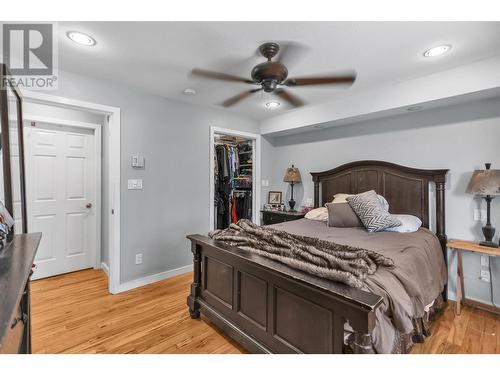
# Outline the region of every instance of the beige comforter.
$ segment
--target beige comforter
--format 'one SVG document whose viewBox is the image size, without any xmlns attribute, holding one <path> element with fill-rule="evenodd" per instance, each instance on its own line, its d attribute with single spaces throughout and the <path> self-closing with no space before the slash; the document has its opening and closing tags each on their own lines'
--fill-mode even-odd
<svg viewBox="0 0 500 375">
<path fill-rule="evenodd" d="M 381 307 L 376 311 L 377 323 L 372 335 L 375 350 L 379 353 L 388 353 L 392 351 L 397 331 L 401 333 L 410 333 L 413 329 L 413 318 L 421 318 L 424 313 L 424 307 L 432 303 L 442 291 L 447 279 L 447 272 L 440 244 L 436 236 L 429 230 L 422 228 L 414 233 L 404 233 L 386 232 L 370 233 L 361 228 L 330 228 L 323 222 L 304 219 L 294 221 L 272 225 L 273 228 L 304 236 L 315 237 L 340 244 L 372 250 L 393 260 L 396 267 L 391 268 L 379 267 L 375 273 L 367 276 L 365 289 L 383 297 L 384 301 Z"/>
</svg>

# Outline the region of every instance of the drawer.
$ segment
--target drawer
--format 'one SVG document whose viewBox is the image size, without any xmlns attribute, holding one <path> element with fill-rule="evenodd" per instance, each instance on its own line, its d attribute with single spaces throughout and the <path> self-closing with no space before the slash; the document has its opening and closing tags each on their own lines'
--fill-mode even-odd
<svg viewBox="0 0 500 375">
<path fill-rule="evenodd" d="M 19 353 L 23 337 L 24 329 L 24 325 L 22 320 L 17 321 L 17 318 L 21 317 L 22 313 L 21 306 L 19 306 L 14 317 L 16 324 L 10 323 L 13 325 L 8 331 L 0 348 L 0 354 L 15 354 Z"/>
<path fill-rule="evenodd" d="M 283 222 L 283 218 L 279 216 L 275 215 L 264 214 L 263 217 L 263 221 L 264 225 L 269 225 Z"/>
</svg>

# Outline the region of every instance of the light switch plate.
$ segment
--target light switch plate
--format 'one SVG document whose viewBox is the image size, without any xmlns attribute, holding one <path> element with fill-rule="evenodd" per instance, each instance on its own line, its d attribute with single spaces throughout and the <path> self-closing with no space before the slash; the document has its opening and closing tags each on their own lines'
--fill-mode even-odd
<svg viewBox="0 0 500 375">
<path fill-rule="evenodd" d="M 473 220 L 476 221 L 486 221 L 487 219 L 487 211 L 484 209 L 479 209 L 475 208 L 473 214 Z"/>
<path fill-rule="evenodd" d="M 269 180 L 262 180 L 262 186 L 264 187 L 268 187 L 269 185 Z"/>
<path fill-rule="evenodd" d="M 132 155 L 131 162 L 132 167 L 135 168 L 144 168 L 145 160 L 143 156 L 137 155 Z"/>
<path fill-rule="evenodd" d="M 481 213 L 480 209 L 474 209 L 473 214 L 473 220 L 476 221 L 480 221 L 481 219 Z"/>
<path fill-rule="evenodd" d="M 480 212 L 480 217 L 482 221 L 486 221 L 487 219 L 487 213 L 486 209 L 481 209 Z"/>
<path fill-rule="evenodd" d="M 128 179 L 128 190 L 141 190 L 143 187 L 143 180 L 141 179 Z"/>
</svg>

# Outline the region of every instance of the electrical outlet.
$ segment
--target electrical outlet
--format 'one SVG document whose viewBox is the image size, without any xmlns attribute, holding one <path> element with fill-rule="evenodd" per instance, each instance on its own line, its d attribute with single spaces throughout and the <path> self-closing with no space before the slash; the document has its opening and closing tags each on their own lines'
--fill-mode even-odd
<svg viewBox="0 0 500 375">
<path fill-rule="evenodd" d="M 142 258 L 143 254 L 142 253 L 138 253 L 137 255 L 136 253 L 135 260 L 135 264 L 138 265 L 142 264 Z"/>
<path fill-rule="evenodd" d="M 489 256 L 483 255 L 481 257 L 481 267 L 488 267 L 489 265 Z"/>
<path fill-rule="evenodd" d="M 489 271 L 485 270 L 481 270 L 481 275 L 480 279 L 483 281 L 488 282 L 490 281 L 490 275 Z"/>
</svg>

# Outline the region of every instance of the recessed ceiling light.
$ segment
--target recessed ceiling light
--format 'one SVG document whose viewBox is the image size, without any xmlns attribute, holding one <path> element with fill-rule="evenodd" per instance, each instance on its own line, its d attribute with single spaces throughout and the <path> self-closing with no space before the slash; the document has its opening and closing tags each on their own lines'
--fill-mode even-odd
<svg viewBox="0 0 500 375">
<path fill-rule="evenodd" d="M 442 55 L 447 52 L 451 49 L 451 45 L 441 45 L 429 49 L 424 52 L 423 55 L 426 57 L 434 57 Z"/>
<path fill-rule="evenodd" d="M 195 89 L 190 88 L 186 88 L 183 92 L 183 94 L 189 96 L 193 96 L 197 94 L 195 93 L 197 93 Z"/>
<path fill-rule="evenodd" d="M 280 106 L 280 103 L 275 101 L 270 102 L 266 103 L 266 107 L 270 109 L 274 109 Z"/>
<path fill-rule="evenodd" d="M 407 110 L 408 111 L 418 111 L 422 109 L 424 107 L 420 106 L 410 106 L 412 107 L 408 107 Z"/>
<path fill-rule="evenodd" d="M 76 31 L 68 31 L 66 34 L 69 39 L 78 44 L 86 46 L 93 46 L 96 44 L 96 40 L 89 36 L 89 35 Z"/>
</svg>

